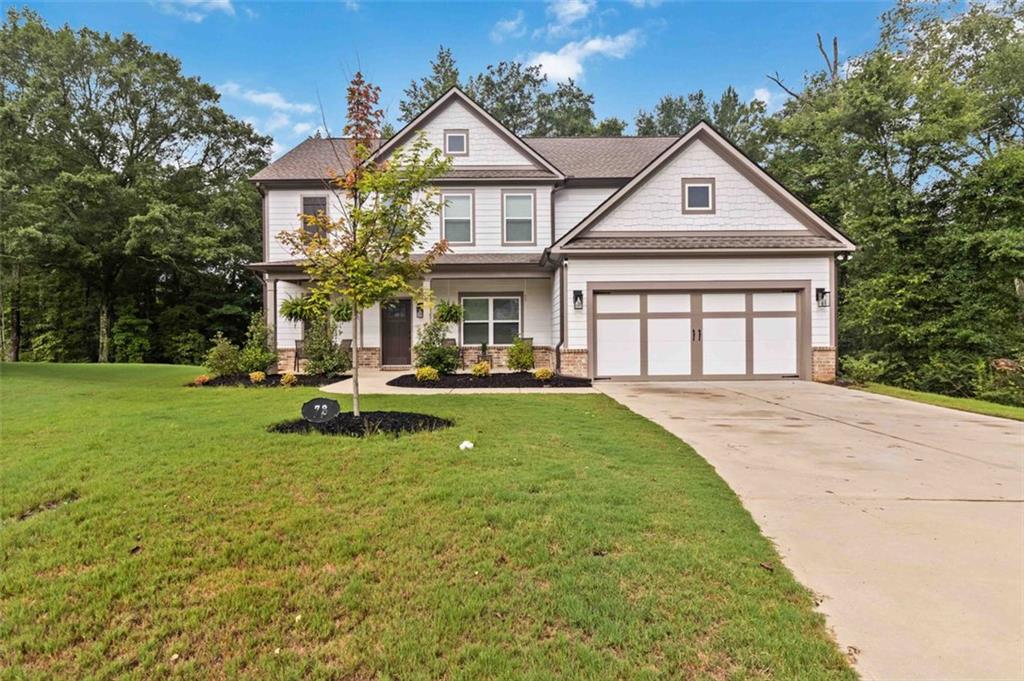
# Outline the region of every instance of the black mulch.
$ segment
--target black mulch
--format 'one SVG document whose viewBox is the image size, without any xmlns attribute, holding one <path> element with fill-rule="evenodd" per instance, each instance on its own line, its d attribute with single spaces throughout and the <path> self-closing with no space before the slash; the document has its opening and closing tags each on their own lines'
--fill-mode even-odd
<svg viewBox="0 0 1024 681">
<path fill-rule="evenodd" d="M 509 373 L 494 373 L 485 377 L 478 377 L 468 373 L 441 375 L 437 381 L 417 381 L 414 374 L 405 374 L 388 381 L 387 385 L 396 387 L 453 389 L 470 388 L 541 388 L 546 387 L 569 388 L 591 387 L 591 379 L 557 375 L 546 381 L 537 380 L 530 372 L 511 372 Z"/>
<path fill-rule="evenodd" d="M 393 411 L 364 412 L 357 418 L 350 412 L 343 412 L 333 419 L 324 423 L 316 424 L 300 419 L 278 423 L 269 427 L 268 432 L 291 433 L 310 433 L 317 432 L 327 435 L 343 435 L 361 437 L 371 434 L 385 434 L 397 436 L 401 434 L 444 429 L 453 426 L 453 421 L 425 414 Z"/>
<path fill-rule="evenodd" d="M 235 374 L 214 377 L 201 386 L 197 386 L 192 383 L 186 384 L 193 387 L 233 387 L 237 386 L 246 387 L 280 387 L 282 374 L 268 374 L 263 382 L 259 384 L 253 384 L 250 380 L 248 374 Z M 305 387 L 317 387 L 337 382 L 351 378 L 351 376 L 339 374 L 332 375 L 316 374 L 294 374 L 298 381 L 294 386 Z"/>
</svg>

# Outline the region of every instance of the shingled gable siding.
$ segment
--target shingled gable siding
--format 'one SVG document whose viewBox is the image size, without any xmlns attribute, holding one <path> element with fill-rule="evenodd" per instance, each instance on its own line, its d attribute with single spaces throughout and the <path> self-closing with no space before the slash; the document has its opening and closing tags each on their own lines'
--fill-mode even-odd
<svg viewBox="0 0 1024 681">
<path fill-rule="evenodd" d="M 647 259 L 635 258 L 607 259 L 571 258 L 568 270 L 567 291 L 586 291 L 588 282 L 626 282 L 630 281 L 653 282 L 774 280 L 787 281 L 810 281 L 812 290 L 819 287 L 829 289 L 829 256 L 817 257 L 703 258 L 682 259 L 670 258 Z M 585 303 L 583 310 L 567 309 L 567 349 L 587 349 L 587 323 L 589 311 Z M 812 346 L 831 347 L 830 339 L 831 309 L 813 306 L 811 310 Z"/>
<path fill-rule="evenodd" d="M 611 232 L 699 230 L 724 231 L 750 230 L 759 231 L 792 231 L 807 232 L 807 228 L 771 198 L 759 189 L 700 139 L 696 139 L 600 220 L 593 228 L 592 233 Z M 682 185 L 680 180 L 685 177 L 715 178 L 715 212 L 711 214 L 684 214 L 682 210 Z"/>
<path fill-rule="evenodd" d="M 444 149 L 444 130 L 468 130 L 469 154 L 451 156 L 454 166 L 520 166 L 533 168 L 537 165 L 521 152 L 513 147 L 509 141 L 475 115 L 461 101 L 453 100 L 450 104 L 432 118 L 421 128 L 429 141 L 440 149 Z"/>
</svg>

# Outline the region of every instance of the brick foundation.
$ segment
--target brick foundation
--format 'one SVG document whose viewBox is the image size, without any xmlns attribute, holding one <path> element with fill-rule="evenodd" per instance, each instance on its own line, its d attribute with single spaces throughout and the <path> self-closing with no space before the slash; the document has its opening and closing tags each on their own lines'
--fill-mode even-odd
<svg viewBox="0 0 1024 681">
<path fill-rule="evenodd" d="M 551 347 L 538 346 L 533 348 L 535 368 L 554 368 L 554 351 Z M 493 369 L 501 370 L 507 369 L 508 347 L 488 347 L 488 353 Z M 460 347 L 461 365 L 463 369 L 469 369 L 480 360 L 480 348 L 475 346 Z"/>
<path fill-rule="evenodd" d="M 832 383 L 836 380 L 837 364 L 837 349 L 833 347 L 814 347 L 812 350 L 812 380 L 816 382 Z"/>
<path fill-rule="evenodd" d="M 295 354 L 295 349 L 277 349 L 278 359 L 276 366 L 276 373 L 288 373 L 296 371 L 294 362 Z M 305 369 L 306 360 L 302 359 L 299 363 L 298 373 L 303 373 Z"/>
<path fill-rule="evenodd" d="M 362 347 L 358 349 L 359 368 L 379 369 L 381 366 L 381 349 L 376 347 Z"/>
<path fill-rule="evenodd" d="M 564 349 L 560 351 L 561 361 L 560 373 L 567 376 L 588 377 L 588 351 L 585 349 Z"/>
</svg>

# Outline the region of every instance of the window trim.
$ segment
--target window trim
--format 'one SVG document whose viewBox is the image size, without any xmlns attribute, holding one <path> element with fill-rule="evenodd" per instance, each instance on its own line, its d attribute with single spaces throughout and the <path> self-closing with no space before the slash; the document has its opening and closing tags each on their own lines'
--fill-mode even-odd
<svg viewBox="0 0 1024 681">
<path fill-rule="evenodd" d="M 304 207 L 305 201 L 308 198 L 320 198 L 324 199 L 324 214 L 330 219 L 331 212 L 330 207 L 330 193 L 301 193 L 299 196 L 299 217 L 300 223 L 303 228 L 306 228 L 306 222 L 301 216 L 306 215 Z"/>
<path fill-rule="evenodd" d="M 519 301 L 518 337 L 523 337 L 525 316 L 524 295 L 522 291 L 512 291 L 506 292 L 499 291 L 495 292 L 459 292 L 459 305 L 464 306 L 465 299 L 488 299 L 488 347 L 511 347 L 511 343 L 507 344 L 497 344 L 493 343 L 494 334 L 493 299 L 515 299 Z M 465 345 L 464 330 L 465 318 L 458 324 L 459 347 L 479 347 L 479 343 Z M 498 323 L 507 323 L 512 320 L 498 320 Z M 484 323 L 478 319 L 475 323 Z M 469 323 L 474 323 L 471 319 Z"/>
<path fill-rule="evenodd" d="M 696 214 L 711 215 L 716 213 L 717 206 L 715 178 L 705 177 L 693 177 L 691 178 L 682 178 L 682 188 L 681 205 L 683 214 Z M 689 186 L 705 186 L 709 188 L 710 207 L 690 208 L 688 205 L 688 192 L 687 190 Z"/>
<path fill-rule="evenodd" d="M 444 153 L 448 156 L 469 156 L 469 129 L 445 129 L 443 132 L 443 147 Z M 459 135 L 463 136 L 464 142 L 464 150 L 455 152 L 449 150 L 448 140 L 451 135 Z"/>
<path fill-rule="evenodd" d="M 501 232 L 501 244 L 504 246 L 535 246 L 537 242 L 537 194 L 536 189 L 501 189 L 501 206 L 500 206 L 501 218 L 500 226 Z M 507 241 L 506 207 L 506 196 L 527 195 L 531 197 L 532 206 L 531 229 L 531 239 L 527 241 Z"/>
<path fill-rule="evenodd" d="M 475 190 L 471 188 L 461 189 L 456 189 L 445 189 L 441 191 L 441 197 L 443 202 L 440 220 L 440 235 L 442 239 L 447 239 L 445 219 L 446 201 L 446 197 L 451 196 L 469 196 L 471 204 L 470 209 L 470 237 L 468 241 L 449 241 L 450 244 L 464 246 L 475 246 L 476 201 Z"/>
</svg>

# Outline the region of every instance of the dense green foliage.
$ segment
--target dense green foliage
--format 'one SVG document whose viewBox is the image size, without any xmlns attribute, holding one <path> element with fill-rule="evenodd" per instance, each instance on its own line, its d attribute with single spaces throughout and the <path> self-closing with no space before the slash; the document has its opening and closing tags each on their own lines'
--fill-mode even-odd
<svg viewBox="0 0 1024 681">
<path fill-rule="evenodd" d="M 444 374 L 454 373 L 461 363 L 460 350 L 454 343 L 446 343 L 450 324 L 435 315 L 431 320 L 419 328 L 417 343 L 413 346 L 415 367 L 431 367 Z"/>
<path fill-rule="evenodd" d="M 246 334 L 246 341 L 240 352 L 240 369 L 242 373 L 264 372 L 277 362 L 277 353 L 273 346 L 273 335 L 261 311 L 251 315 Z"/>
<path fill-rule="evenodd" d="M 330 318 L 326 318 L 307 326 L 304 349 L 304 353 L 308 359 L 305 369 L 308 373 L 329 375 L 347 372 L 352 368 L 351 353 L 345 350 L 337 340 L 337 324 Z"/>
<path fill-rule="evenodd" d="M 0 651 L 5 677 L 33 679 L 136 678 L 373 679 L 614 679 L 667 677 L 701 679 L 855 679 L 807 591 L 798 584 L 732 491 L 697 453 L 664 430 L 601 395 L 495 395 L 365 396 L 367 409 L 423 412 L 456 421 L 454 428 L 402 437 L 348 438 L 267 433 L 267 425 L 298 416 L 299 404 L 320 394 L 315 389 L 259 390 L 181 387 L 196 372 L 184 367 L 120 365 L 51 366 L 4 365 L 0 402 L 20 406 L 0 413 L 4 444 L 0 465 L 0 511 L 3 527 Z M 457 445 L 468 438 L 477 446 L 463 453 Z M 349 396 L 333 395 L 347 409 Z"/>
<path fill-rule="evenodd" d="M 180 361 L 201 352 L 192 333 L 207 337 L 219 330 L 240 341 L 250 312 L 259 305 L 260 281 L 242 266 L 261 256 L 259 196 L 245 179 L 267 161 L 270 141 L 220 109 L 214 88 L 182 73 L 177 59 L 154 51 L 129 34 L 113 37 L 86 29 L 50 28 L 31 10 L 10 10 L 0 30 L 0 281 L 3 291 L 0 342 L 6 355 L 38 360 L 81 361 Z"/>
<path fill-rule="evenodd" d="M 528 371 L 534 368 L 534 362 L 533 347 L 531 342 L 520 337 L 516 337 L 507 352 L 507 364 L 509 368 L 514 371 Z"/>
</svg>

